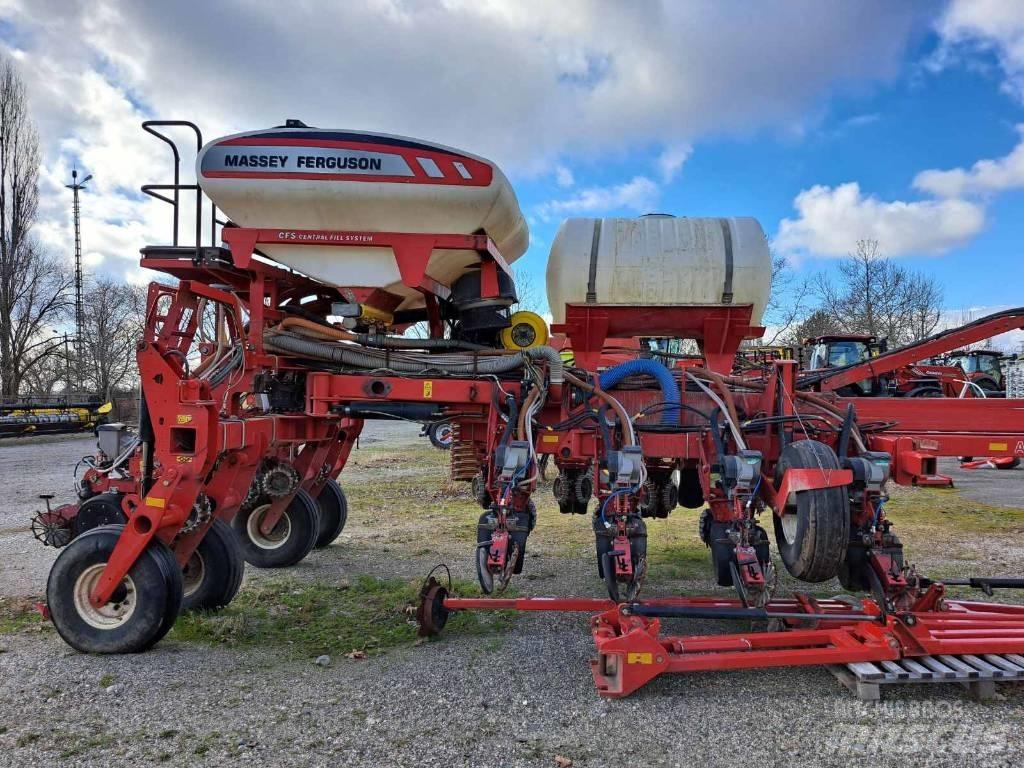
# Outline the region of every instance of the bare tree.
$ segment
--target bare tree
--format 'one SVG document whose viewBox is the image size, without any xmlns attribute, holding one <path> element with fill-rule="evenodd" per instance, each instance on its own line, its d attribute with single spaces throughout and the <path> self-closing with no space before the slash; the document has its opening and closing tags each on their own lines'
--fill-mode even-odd
<svg viewBox="0 0 1024 768">
<path fill-rule="evenodd" d="M 536 282 L 534 274 L 530 272 L 524 267 L 516 267 L 513 273 L 518 301 L 516 306 L 517 310 L 529 311 L 540 314 L 544 303 L 542 293 Z"/>
<path fill-rule="evenodd" d="M 96 278 L 91 281 L 83 297 L 87 309 L 81 347 L 83 354 L 83 373 L 87 387 L 109 400 L 114 392 L 134 385 L 136 370 L 135 352 L 145 318 L 145 289 L 140 286 L 115 282 L 107 278 Z"/>
<path fill-rule="evenodd" d="M 45 356 L 25 371 L 22 386 L 26 393 L 43 398 L 51 397 L 57 391 L 68 394 L 75 381 L 72 370 L 74 363 L 74 356 L 70 340 L 65 344 L 63 334 L 47 341 L 53 345 L 53 351 Z M 69 385 L 69 378 L 73 382 Z"/>
<path fill-rule="evenodd" d="M 813 293 L 813 286 L 808 278 L 798 279 L 788 259 L 784 256 L 773 252 L 770 294 L 763 321 L 768 330 L 762 341 L 769 345 L 788 339 L 792 336 L 792 332 L 802 317 L 806 315 L 809 301 Z"/>
<path fill-rule="evenodd" d="M 40 155 L 38 137 L 29 113 L 25 87 L 13 63 L 3 58 L 0 62 L 0 397 L 9 398 L 17 395 L 28 371 L 56 353 L 59 347 L 48 334 L 51 324 L 63 309 L 71 281 L 67 272 L 56 261 L 45 256 L 32 238 L 31 231 L 37 212 Z"/>
<path fill-rule="evenodd" d="M 857 242 L 857 249 L 839 264 L 840 279 L 838 285 L 825 275 L 818 276 L 814 287 L 819 299 L 819 310 L 825 314 L 838 332 L 867 334 L 888 338 L 893 345 L 903 345 L 930 335 L 938 325 L 941 314 L 942 290 L 929 276 L 901 267 L 885 257 L 874 240 L 862 240 Z"/>
<path fill-rule="evenodd" d="M 923 339 L 933 334 L 941 322 L 942 316 L 941 306 L 943 297 L 942 290 L 938 284 L 921 273 L 913 273 L 910 283 L 909 301 L 913 330 L 913 340 Z"/>
<path fill-rule="evenodd" d="M 782 339 L 789 344 L 797 346 L 803 345 L 806 340 L 842 332 L 828 313 L 821 310 L 815 310 L 800 322 L 793 325 Z"/>
</svg>

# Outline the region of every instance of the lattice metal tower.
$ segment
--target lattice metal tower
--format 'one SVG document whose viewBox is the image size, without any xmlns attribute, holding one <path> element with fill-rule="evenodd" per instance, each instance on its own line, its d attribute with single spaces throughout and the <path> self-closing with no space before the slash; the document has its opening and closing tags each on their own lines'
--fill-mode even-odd
<svg viewBox="0 0 1024 768">
<path fill-rule="evenodd" d="M 75 340 L 75 372 L 80 388 L 83 376 L 83 359 L 84 347 L 83 340 L 84 322 L 83 279 L 80 222 L 80 192 L 92 177 L 90 174 L 79 182 L 77 169 L 72 170 L 72 183 L 65 186 L 73 191 L 73 216 L 75 247 L 75 321 L 76 325 Z"/>
</svg>

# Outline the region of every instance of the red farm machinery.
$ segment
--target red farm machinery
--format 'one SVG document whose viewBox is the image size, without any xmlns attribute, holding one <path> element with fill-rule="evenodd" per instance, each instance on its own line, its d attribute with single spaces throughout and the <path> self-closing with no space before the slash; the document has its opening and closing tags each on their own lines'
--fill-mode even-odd
<svg viewBox="0 0 1024 768">
<path fill-rule="evenodd" d="M 493 609 L 589 612 L 597 653 L 592 675 L 602 696 L 625 696 L 663 672 L 863 662 L 953 654 L 1024 654 L 1024 608 L 948 599 L 943 584 L 907 566 L 894 524 L 884 513 L 887 483 L 920 480 L 936 456 L 1024 452 L 1024 411 L 1001 399 L 843 398 L 828 381 L 865 378 L 858 369 L 802 374 L 796 360 L 772 354 L 737 377 L 731 371 L 741 341 L 759 338 L 771 264 L 764 235 L 754 219 L 574 219 L 563 224 L 552 248 L 547 281 L 554 326 L 574 355 L 571 366 L 551 347 L 541 318 L 511 309 L 517 300 L 509 264 L 526 249 L 526 228 L 510 186 L 496 165 L 457 150 L 394 136 L 314 129 L 291 120 L 279 128 L 228 137 L 206 144 L 191 123 L 146 124 L 174 148 L 175 182 L 143 189 L 174 206 L 173 243 L 143 248 L 141 265 L 177 281 L 150 285 L 145 333 L 137 348 L 143 402 L 138 432 L 108 428 L 79 488 L 84 501 L 42 512 L 34 523 L 39 538 L 61 547 L 46 588 L 49 613 L 61 637 L 82 652 L 141 652 L 161 639 L 184 607 L 223 607 L 239 588 L 244 560 L 259 566 L 288 566 L 335 537 L 346 519 L 345 499 L 336 481 L 366 420 L 390 417 L 453 425 L 452 478 L 471 482 L 481 509 L 475 542 L 466 542 L 484 597 L 457 597 L 432 577 L 424 585 L 418 614 L 423 634 L 437 634 L 453 611 Z M 560 508 L 593 528 L 597 569 L 608 598 L 496 598 L 522 570 L 530 533 L 539 524 L 532 497 L 544 457 L 558 469 L 553 489 Z M 714 578 L 729 597 L 644 597 L 648 518 L 666 518 L 678 505 L 702 510 L 699 535 L 709 548 Z M 640 350 L 609 367 L 601 363 L 605 348 L 634 337 L 696 340 L 701 356 L 668 366 Z M 799 581 L 818 583 L 834 579 L 863 599 L 773 598 L 772 541 L 785 568 Z M 767 620 L 771 631 L 685 636 L 662 636 L 661 619 Z M 164 131 L 184 127 L 196 131 L 198 183 L 180 183 L 177 149 Z M 180 194 L 195 192 L 195 245 L 178 245 Z M 1023 587 L 1022 579 L 980 579 L 980 588 Z M 401 334 L 414 323 L 427 330 L 420 338 Z"/>
</svg>

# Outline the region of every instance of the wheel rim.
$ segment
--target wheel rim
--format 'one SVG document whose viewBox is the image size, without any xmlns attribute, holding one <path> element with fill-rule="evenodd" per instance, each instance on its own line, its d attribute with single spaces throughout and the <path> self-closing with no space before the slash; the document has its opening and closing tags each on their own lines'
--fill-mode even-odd
<svg viewBox="0 0 1024 768">
<path fill-rule="evenodd" d="M 90 626 L 97 629 L 108 630 L 114 629 L 122 625 L 130 619 L 134 612 L 137 604 L 137 596 L 135 586 L 130 576 L 125 576 L 111 601 L 97 608 L 90 602 L 90 596 L 103 573 L 107 563 L 98 563 L 87 568 L 79 576 L 74 585 L 74 605 L 79 616 Z"/>
<path fill-rule="evenodd" d="M 203 582 L 205 575 L 205 561 L 198 551 L 192 554 L 182 571 L 183 587 L 183 596 L 187 598 L 195 594 Z"/>
<path fill-rule="evenodd" d="M 438 441 L 443 445 L 449 446 L 453 442 L 454 434 L 454 430 L 450 424 L 445 424 L 438 428 L 435 434 Z"/>
<path fill-rule="evenodd" d="M 291 534 L 291 524 L 287 509 L 283 514 L 268 536 L 260 532 L 260 526 L 271 505 L 265 504 L 253 510 L 248 519 L 246 525 L 247 535 L 253 544 L 261 549 L 270 550 L 278 549 L 286 543 Z"/>
</svg>

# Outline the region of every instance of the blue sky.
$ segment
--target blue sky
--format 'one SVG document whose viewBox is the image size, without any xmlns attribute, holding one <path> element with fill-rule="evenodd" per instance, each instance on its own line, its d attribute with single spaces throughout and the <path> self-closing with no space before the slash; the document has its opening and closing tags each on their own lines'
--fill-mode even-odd
<svg viewBox="0 0 1024 768">
<path fill-rule="evenodd" d="M 927 168 L 969 167 L 980 159 L 1004 157 L 1022 140 L 1014 126 L 1024 121 L 1024 106 L 1003 88 L 1003 76 L 994 52 L 979 52 L 971 63 L 929 72 L 923 65 L 942 43 L 936 34 L 930 33 L 908 49 L 894 80 L 851 94 L 836 93 L 817 105 L 821 115 L 799 132 L 777 127 L 698 140 L 679 174 L 661 189 L 658 211 L 697 216 L 752 215 L 759 219 L 771 239 L 777 235 L 780 221 L 796 216 L 792 201 L 799 192 L 815 185 L 833 186 L 857 180 L 862 192 L 885 200 L 920 201 L 930 197 L 911 186 L 916 174 Z M 1024 305 L 1024 186 L 988 196 L 984 229 L 964 243 L 935 253 L 897 253 L 900 263 L 931 275 L 944 286 L 946 307 L 953 310 L 1000 305 Z M 629 179 L 637 167 L 654 167 L 658 152 L 635 151 L 611 165 L 568 164 L 577 186 L 605 187 Z M 525 260 L 532 270 L 541 270 L 559 221 L 534 218 L 531 229 L 535 242 Z M 530 210 L 552 197 L 550 178 L 516 181 L 523 208 Z M 800 274 L 834 270 L 836 258 L 803 251 L 790 254 Z M 603 215 L 636 215 L 637 209 L 621 206 L 604 209 Z"/>
<path fill-rule="evenodd" d="M 878 238 L 882 252 L 939 280 L 948 312 L 1024 304 L 1020 240 L 1024 231 L 1024 92 L 1024 3 L 1007 0 L 920 2 L 805 0 L 692 2 L 591 0 L 400 0 L 294 5 L 285 17 L 271 0 L 153 2 L 120 0 L 0 0 L 0 49 L 16 61 L 27 83 L 43 146 L 42 204 L 37 234 L 46 247 L 65 253 L 70 239 L 66 182 L 74 164 L 95 176 L 84 202 L 83 234 L 89 270 L 140 281 L 138 247 L 167 237 L 167 212 L 137 194 L 140 184 L 167 179 L 164 150 L 138 129 L 143 118 L 195 119 L 208 137 L 267 127 L 294 116 L 318 126 L 382 131 L 442 142 L 495 160 L 510 175 L 531 226 L 532 246 L 520 264 L 541 287 L 547 252 L 559 221 L 568 216 L 634 216 L 654 210 L 681 215 L 754 215 L 801 276 L 830 271 L 859 238 Z"/>
</svg>

